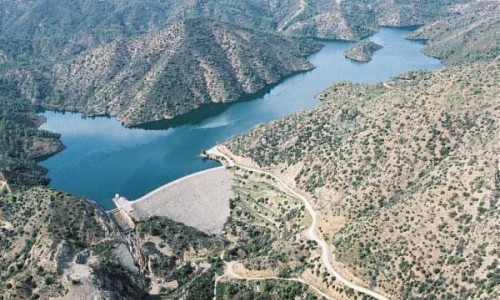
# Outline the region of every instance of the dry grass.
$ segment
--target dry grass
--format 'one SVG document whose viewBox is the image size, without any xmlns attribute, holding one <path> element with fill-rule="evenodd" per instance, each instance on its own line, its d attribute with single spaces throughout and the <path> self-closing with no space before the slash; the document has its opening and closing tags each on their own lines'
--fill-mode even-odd
<svg viewBox="0 0 500 300">
<path fill-rule="evenodd" d="M 499 241 L 495 234 L 500 226 L 500 218 L 497 207 L 498 187 L 499 128 L 500 110 L 498 99 L 499 61 L 441 70 L 433 73 L 413 73 L 403 76 L 411 79 L 396 83 L 391 91 L 380 85 L 339 85 L 321 94 L 324 104 L 318 108 L 258 128 L 226 145 L 236 155 L 252 159 L 263 168 L 270 169 L 276 174 L 298 174 L 294 179 L 297 186 L 316 198 L 316 206 L 324 217 L 324 235 L 329 238 L 336 257 L 344 263 L 347 269 L 373 286 L 392 293 L 395 298 L 424 297 L 431 294 L 440 297 L 494 297 L 499 293 L 496 279 Z M 345 225 L 340 229 L 327 223 L 345 217 Z"/>
</svg>

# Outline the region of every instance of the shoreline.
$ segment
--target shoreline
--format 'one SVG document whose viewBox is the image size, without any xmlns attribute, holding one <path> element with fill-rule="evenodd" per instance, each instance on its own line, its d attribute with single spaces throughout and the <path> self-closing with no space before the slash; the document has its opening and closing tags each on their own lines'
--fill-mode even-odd
<svg viewBox="0 0 500 300">
<path fill-rule="evenodd" d="M 222 233 L 224 225 L 230 215 L 229 203 L 233 193 L 233 175 L 224 165 L 191 174 L 162 186 L 133 201 L 129 200 L 118 194 L 112 199 L 117 208 L 108 212 L 110 215 L 114 214 L 125 221 L 122 229 L 134 228 L 136 223 L 148 220 L 153 217 L 165 217 L 169 219 L 197 229 L 208 234 L 217 234 Z"/>
<path fill-rule="evenodd" d="M 178 122 L 169 123 L 168 128 L 174 127 L 172 130 L 175 130 L 175 126 L 176 127 L 183 126 L 187 124 L 192 127 L 201 122 L 200 120 L 207 120 L 215 115 L 220 116 L 224 116 L 223 111 L 229 107 L 243 101 L 245 100 L 240 99 L 239 101 L 230 103 L 222 104 L 213 104 L 213 105 L 218 107 L 215 111 L 211 111 L 208 106 L 212 107 L 211 103 L 206 105 L 198 111 L 198 110 L 189 115 L 194 119 L 185 118 L 186 115 L 179 116 L 179 117 L 168 121 L 168 122 L 177 120 Z M 91 191 L 91 194 L 87 194 L 86 196 L 98 202 L 103 204 L 106 209 L 111 209 L 115 206 L 109 201 L 114 192 L 122 192 L 118 189 L 113 190 L 109 191 L 105 186 L 102 190 L 96 191 Z M 231 133 L 227 135 L 220 133 L 214 129 L 210 129 L 210 132 L 214 131 L 214 136 L 217 135 L 217 139 L 211 140 L 208 145 L 213 145 L 212 142 L 216 143 L 222 141 L 226 140 L 232 136 L 242 134 L 248 132 L 247 128 L 242 132 Z M 135 127 L 129 128 L 123 127 L 127 129 L 160 130 L 166 129 L 164 127 L 160 126 L 161 124 L 150 124 L 150 128 L 142 123 L 143 127 Z M 235 123 L 235 127 L 239 126 L 238 122 L 240 119 L 236 114 L 232 113 L 228 114 L 229 120 Z M 60 186 L 55 187 L 69 192 L 73 192 L 71 185 L 65 183 Z M 323 60 L 318 60 L 318 64 L 310 59 L 322 52 L 322 50 L 317 53 L 315 53 L 309 56 L 309 60 L 318 66 L 322 66 Z M 400 33 L 394 33 L 388 32 L 390 39 L 396 39 L 398 42 L 400 38 Z M 134 187 L 134 191 L 139 190 L 141 194 L 144 192 L 154 192 L 149 190 L 149 185 L 148 188 Z M 293 110 L 287 115 L 307 110 L 313 107 L 306 106 L 308 108 L 300 108 L 297 110 Z M 271 116 L 269 120 L 262 121 L 262 123 L 267 122 L 285 117 L 286 115 L 276 117 Z M 51 178 L 57 179 L 61 175 L 54 172 L 49 175 L 50 179 Z M 324 89 L 319 89 L 318 87 L 319 92 L 314 93 L 313 97 L 324 91 Z M 207 147 L 207 145 L 199 146 L 195 144 L 198 150 L 202 148 Z M 135 185 L 133 181 L 126 182 L 123 180 L 125 184 Z M 179 147 L 172 146 L 173 150 L 179 152 Z M 307 72 L 297 72 L 300 73 L 305 73 L 304 78 L 308 73 L 312 73 L 315 71 L 311 71 Z M 175 162 L 169 162 L 169 164 L 179 164 L 183 161 Z M 163 171 L 160 175 L 161 176 L 167 177 Z M 252 126 L 255 126 L 261 122 L 258 122 L 254 124 L 252 122 Z M 59 164 L 59 160 L 54 160 L 55 164 Z M 279 85 L 281 81 L 285 81 L 286 78 L 280 81 L 275 85 Z M 61 171 L 62 174 L 69 173 L 66 171 Z M 281 94 L 277 94 L 276 97 L 282 97 Z M 251 98 L 256 97 L 256 94 L 253 94 Z M 107 118 L 116 119 L 112 117 L 107 116 Z M 327 85 L 331 87 L 331 82 Z M 342 56 L 341 61 L 345 60 Z M 332 49 L 338 49 L 332 46 Z M 260 99 L 251 99 L 253 101 Z M 194 139 L 192 143 L 196 143 Z M 140 193 L 136 193 L 133 195 L 137 195 Z M 90 180 L 91 182 L 96 181 L 94 180 Z M 57 131 L 55 128 L 54 130 L 56 133 Z M 187 139 L 190 137 L 186 137 L 185 141 Z M 290 76 L 293 77 L 294 73 Z M 313 105 L 319 105 L 319 103 Z M 178 118 L 182 118 L 182 120 L 178 119 Z M 78 181 L 78 178 L 74 179 Z M 107 193 L 104 195 L 104 191 Z M 57 157 L 58 154 L 54 155 Z M 52 187 L 51 183 L 49 186 Z M 400 74 L 399 72 L 395 74 Z M 171 147 L 170 145 L 166 147 Z M 64 151 L 71 150 L 68 149 Z M 52 168 L 49 169 L 52 171 Z M 162 124 L 167 125 L 165 123 Z M 71 144 L 69 147 L 71 148 Z M 41 165 L 40 163 L 37 164 Z M 97 146 L 100 147 L 100 145 Z M 100 159 L 100 157 L 97 158 Z M 181 158 L 184 159 L 184 157 Z M 155 186 L 151 185 L 153 187 Z"/>
<path fill-rule="evenodd" d="M 389 300 L 385 292 L 379 288 L 370 289 L 365 282 L 356 277 L 350 270 L 343 268 L 339 268 L 329 246 L 320 233 L 317 233 L 318 221 L 318 213 L 313 205 L 313 202 L 309 194 L 297 188 L 294 184 L 290 185 L 287 181 L 271 172 L 259 167 L 250 167 L 239 162 L 243 158 L 234 154 L 224 146 L 225 151 L 218 148 L 222 145 L 217 145 L 206 152 L 210 153 L 216 157 L 222 157 L 231 166 L 253 172 L 270 176 L 275 183 L 284 187 L 290 195 L 302 200 L 307 211 L 311 215 L 312 219 L 311 225 L 305 231 L 308 239 L 316 242 L 321 247 L 321 260 L 328 273 L 335 277 L 336 280 L 345 286 L 359 293 L 364 294 L 378 300 Z"/>
</svg>

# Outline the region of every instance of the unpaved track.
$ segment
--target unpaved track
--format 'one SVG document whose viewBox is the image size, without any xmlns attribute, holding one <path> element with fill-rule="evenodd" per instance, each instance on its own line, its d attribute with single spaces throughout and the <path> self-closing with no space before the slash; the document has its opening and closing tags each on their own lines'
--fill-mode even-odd
<svg viewBox="0 0 500 300">
<path fill-rule="evenodd" d="M 277 31 L 280 32 L 281 32 L 287 28 L 295 18 L 296 18 L 306 10 L 308 4 L 307 4 L 306 0 L 299 0 L 299 9 L 287 20 L 279 27 Z"/>
<path fill-rule="evenodd" d="M 330 256 L 328 244 L 316 234 L 317 218 L 317 214 L 307 196 L 303 195 L 296 191 L 282 180 L 270 172 L 244 166 L 238 165 L 229 157 L 220 151 L 219 151 L 217 146 L 207 151 L 207 154 L 222 157 L 227 161 L 228 166 L 235 166 L 249 171 L 270 176 L 277 182 L 281 184 L 291 195 L 301 199 L 312 218 L 312 222 L 310 226 L 307 230 L 308 237 L 318 243 L 321 248 L 321 259 L 323 264 L 331 275 L 335 277 L 336 280 L 349 288 L 353 289 L 353 290 L 363 294 L 368 295 L 378 300 L 389 300 L 388 298 L 374 291 L 351 282 L 345 278 L 337 271 L 334 268 L 330 261 Z"/>
<path fill-rule="evenodd" d="M 273 276 L 267 277 L 247 277 L 241 276 L 234 272 L 233 266 L 234 268 L 234 262 L 233 262 L 226 263 L 227 272 L 226 275 L 234 279 L 244 280 L 251 281 L 274 280 L 291 281 L 298 282 L 304 284 L 308 286 L 321 296 L 326 298 L 327 299 L 334 300 L 334 299 L 306 281 L 302 279 L 298 278 L 282 278 Z"/>
<path fill-rule="evenodd" d="M 224 262 L 226 267 L 225 273 L 217 277 L 215 281 L 214 294 L 214 300 L 216 300 L 217 292 L 217 287 L 220 280 L 227 277 L 233 279 L 251 281 L 274 280 L 290 281 L 299 282 L 308 286 L 312 289 L 319 295 L 325 298 L 331 300 L 335 299 L 328 295 L 315 286 L 304 280 L 299 278 L 284 278 L 271 276 L 269 277 L 250 277 L 240 276 L 239 274 L 235 273 L 233 268 L 236 261 L 230 262 Z M 221 260 L 223 256 L 221 253 Z"/>
</svg>

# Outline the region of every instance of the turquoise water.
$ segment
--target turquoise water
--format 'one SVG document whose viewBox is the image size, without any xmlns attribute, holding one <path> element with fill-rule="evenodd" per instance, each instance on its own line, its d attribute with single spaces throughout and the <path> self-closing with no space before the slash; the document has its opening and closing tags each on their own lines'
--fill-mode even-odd
<svg viewBox="0 0 500 300">
<path fill-rule="evenodd" d="M 291 77 L 247 101 L 223 105 L 210 105 L 173 121 L 157 122 L 133 129 L 123 127 L 113 118 L 91 118 L 83 119 L 80 114 L 70 113 L 44 112 L 47 122 L 41 128 L 61 133 L 66 150 L 40 163 L 49 170 L 50 186 L 68 192 L 94 200 L 107 209 L 115 207 L 111 200 L 114 194 L 118 193 L 130 199 L 136 199 L 157 187 L 191 173 L 217 166 L 216 162 L 203 160 L 199 155 L 203 149 L 208 149 L 218 143 L 226 140 L 234 135 L 241 134 L 260 123 L 276 119 L 317 106 L 320 102 L 313 97 L 334 83 L 346 80 L 363 83 L 379 82 L 406 71 L 413 70 L 441 68 L 440 62 L 421 53 L 422 43 L 403 39 L 410 31 L 406 29 L 384 28 L 370 39 L 385 47 L 375 53 L 370 63 L 356 63 L 344 58 L 343 53 L 352 43 L 339 41 L 324 42 L 325 46 L 321 51 L 310 57 L 310 61 L 316 66 L 314 70 Z"/>
</svg>

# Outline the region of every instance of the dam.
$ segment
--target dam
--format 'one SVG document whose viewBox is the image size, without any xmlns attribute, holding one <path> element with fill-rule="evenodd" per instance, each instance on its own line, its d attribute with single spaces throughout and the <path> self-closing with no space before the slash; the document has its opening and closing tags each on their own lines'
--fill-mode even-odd
<svg viewBox="0 0 500 300">
<path fill-rule="evenodd" d="M 233 177 L 231 171 L 225 167 L 218 167 L 189 175 L 160 187 L 134 201 L 130 201 L 124 197 L 117 194 L 113 199 L 117 208 L 109 212 L 113 218 L 123 231 L 134 228 L 136 222 L 144 221 L 152 217 L 165 217 L 195 228 L 207 234 L 218 234 L 222 232 L 225 223 L 230 214 L 229 202 L 232 196 Z"/>
</svg>

